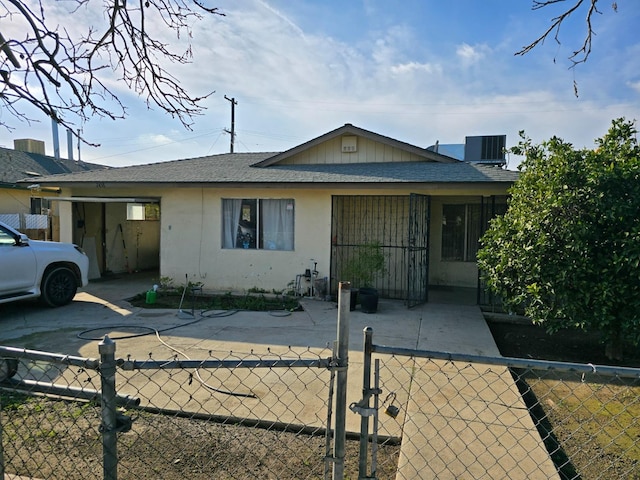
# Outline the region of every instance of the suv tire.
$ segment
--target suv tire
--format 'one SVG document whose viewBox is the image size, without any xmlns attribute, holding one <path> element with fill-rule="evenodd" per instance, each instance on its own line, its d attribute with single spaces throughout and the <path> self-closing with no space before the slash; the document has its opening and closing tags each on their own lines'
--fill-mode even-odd
<svg viewBox="0 0 640 480">
<path fill-rule="evenodd" d="M 66 305 L 72 301 L 77 291 L 78 285 L 76 276 L 72 270 L 67 267 L 60 267 L 54 268 L 46 273 L 41 285 L 41 290 L 42 300 L 48 305 L 54 307 Z"/>
<path fill-rule="evenodd" d="M 0 358 L 0 382 L 7 380 L 13 377 L 17 373 L 18 365 L 18 360 L 14 358 Z"/>
</svg>

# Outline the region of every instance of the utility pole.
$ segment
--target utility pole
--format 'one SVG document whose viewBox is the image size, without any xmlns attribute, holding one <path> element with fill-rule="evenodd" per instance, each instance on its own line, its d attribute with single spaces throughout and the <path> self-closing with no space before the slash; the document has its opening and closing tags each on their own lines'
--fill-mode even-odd
<svg viewBox="0 0 640 480">
<path fill-rule="evenodd" d="M 235 126 L 235 106 L 238 104 L 235 98 L 229 98 L 225 95 L 223 97 L 231 103 L 231 129 L 229 130 L 225 129 L 225 133 L 226 132 L 230 134 L 230 153 L 234 153 Z"/>
</svg>

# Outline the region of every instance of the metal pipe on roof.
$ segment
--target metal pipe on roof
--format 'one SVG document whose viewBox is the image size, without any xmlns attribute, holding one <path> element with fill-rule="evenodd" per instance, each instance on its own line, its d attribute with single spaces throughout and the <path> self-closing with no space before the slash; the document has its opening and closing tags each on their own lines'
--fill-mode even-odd
<svg viewBox="0 0 640 480">
<path fill-rule="evenodd" d="M 73 134 L 71 130 L 72 129 L 67 129 L 67 138 L 68 158 L 69 160 L 73 160 Z"/>
<path fill-rule="evenodd" d="M 60 151 L 58 131 L 58 125 L 57 121 L 53 115 L 52 118 L 52 132 L 54 151 L 54 156 L 56 160 L 60 160 Z"/>
</svg>

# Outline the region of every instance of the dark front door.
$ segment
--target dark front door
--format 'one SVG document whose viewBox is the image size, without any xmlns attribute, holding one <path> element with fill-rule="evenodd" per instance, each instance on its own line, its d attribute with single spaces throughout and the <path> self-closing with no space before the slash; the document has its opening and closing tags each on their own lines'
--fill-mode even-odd
<svg viewBox="0 0 640 480">
<path fill-rule="evenodd" d="M 418 194 L 410 194 L 408 233 L 407 304 L 409 308 L 427 302 L 428 298 L 429 254 L 429 233 L 430 211 L 430 196 Z"/>
</svg>

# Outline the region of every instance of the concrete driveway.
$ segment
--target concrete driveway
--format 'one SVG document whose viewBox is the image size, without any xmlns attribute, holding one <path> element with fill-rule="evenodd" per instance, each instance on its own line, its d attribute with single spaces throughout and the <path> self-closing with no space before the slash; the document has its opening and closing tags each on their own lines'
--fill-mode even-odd
<svg viewBox="0 0 640 480">
<path fill-rule="evenodd" d="M 304 311 L 278 317 L 264 312 L 239 312 L 234 315 L 202 319 L 194 324 L 181 316 L 177 310 L 152 310 L 132 307 L 125 299 L 149 289 L 158 280 L 153 275 L 142 273 L 93 282 L 77 294 L 72 304 L 56 309 L 47 309 L 35 301 L 0 305 L 0 345 L 87 357 L 98 357 L 98 341 L 106 334 L 116 339 L 116 357 L 144 360 L 151 354 L 157 360 L 172 358 L 176 350 L 187 353 L 191 359 L 203 359 L 210 355 L 223 357 L 231 351 L 254 354 L 311 350 L 321 352 L 334 343 L 337 331 L 337 307 L 335 303 L 309 299 L 303 299 Z M 381 414 L 381 430 L 391 435 L 404 436 L 398 478 L 420 478 L 422 472 L 428 472 L 426 462 L 442 463 L 438 478 L 464 478 L 466 473 L 477 471 L 491 472 L 491 478 L 553 478 L 555 470 L 507 370 L 496 370 L 490 378 L 482 378 L 472 372 L 459 374 L 455 383 L 437 386 L 428 370 L 435 368 L 443 372 L 448 367 L 443 361 L 422 365 L 416 359 L 416 369 L 399 371 L 396 380 L 399 385 L 412 385 L 397 402 L 407 407 L 398 420 Z M 409 310 L 401 302 L 382 299 L 377 314 L 365 314 L 357 310 L 349 313 L 349 373 L 347 405 L 362 398 L 362 365 L 363 329 L 367 326 L 373 327 L 375 344 L 411 349 L 432 350 L 499 357 L 499 352 L 478 306 L 429 303 Z M 189 323 L 162 335 L 163 343 L 154 335 L 118 340 L 137 328 L 166 329 Z M 465 416 L 470 404 L 467 396 L 458 393 L 472 385 L 479 397 L 474 400 L 474 419 Z M 513 462 L 527 457 L 531 466 L 522 475 L 514 474 Z M 360 417 L 348 411 L 347 431 L 359 432 Z M 435 439 L 428 432 L 434 428 L 456 427 Z M 518 436 L 505 435 L 505 425 L 517 425 Z M 488 382 L 500 385 L 501 398 L 496 398 L 495 388 L 485 388 Z M 447 444 L 447 458 L 443 458 L 439 444 Z M 465 455 L 470 458 L 471 465 L 461 465 L 460 461 Z M 309 410 L 316 412 L 326 407 L 319 405 Z M 478 434 L 478 418 L 484 426 Z M 442 394 L 453 387 L 459 391 Z M 317 397 L 309 397 L 308 402 L 318 401 Z M 502 465 L 496 458 L 506 459 Z M 479 413 L 477 405 L 484 405 Z"/>
<path fill-rule="evenodd" d="M 97 356 L 97 344 L 76 338 L 82 332 L 94 329 L 88 336 L 100 336 L 119 326 L 155 328 L 159 330 L 186 323 L 176 310 L 161 310 L 132 307 L 125 299 L 148 290 L 159 280 L 152 272 L 117 276 L 93 282 L 79 292 L 70 305 L 54 309 L 44 307 L 37 301 L 24 301 L 0 305 L 0 344 L 68 354 Z M 499 351 L 477 307 L 434 303 L 408 309 L 399 301 L 381 299 L 378 314 L 365 314 L 357 310 L 350 313 L 350 349 L 356 353 L 362 350 L 362 331 L 365 326 L 373 327 L 377 343 L 401 347 L 499 356 Z M 230 317 L 204 318 L 196 326 L 173 330 L 170 337 L 197 339 L 196 344 L 207 339 L 216 351 L 226 351 L 225 343 L 235 346 L 246 344 L 250 351 L 261 345 L 270 346 L 279 345 L 322 348 L 335 341 L 337 324 L 337 307 L 335 303 L 303 298 L 304 310 L 285 317 L 272 316 L 265 312 L 239 312 Z M 117 348 L 121 354 L 130 349 L 141 350 L 145 357 L 158 342 L 153 336 L 139 338 L 131 347 L 125 342 Z M 190 307 L 185 300 L 184 310 Z"/>
</svg>

